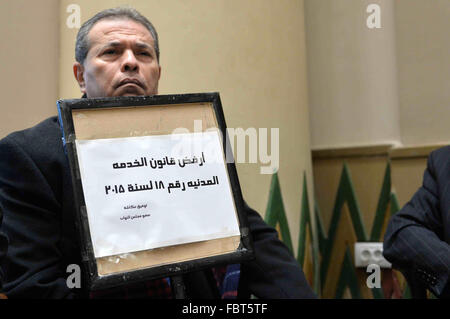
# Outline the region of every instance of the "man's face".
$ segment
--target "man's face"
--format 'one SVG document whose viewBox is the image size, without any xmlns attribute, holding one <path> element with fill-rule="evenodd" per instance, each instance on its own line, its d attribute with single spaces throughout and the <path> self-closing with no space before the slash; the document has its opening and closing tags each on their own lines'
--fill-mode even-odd
<svg viewBox="0 0 450 319">
<path fill-rule="evenodd" d="M 74 65 L 74 74 L 80 86 L 81 92 L 86 94 L 88 98 L 100 97 L 119 96 L 153 95 L 158 93 L 158 83 L 161 71 L 154 46 L 154 40 L 150 32 L 140 23 L 127 19 L 111 20 L 105 19 L 98 22 L 93 26 L 88 35 L 90 48 L 83 65 L 77 62 Z"/>
</svg>

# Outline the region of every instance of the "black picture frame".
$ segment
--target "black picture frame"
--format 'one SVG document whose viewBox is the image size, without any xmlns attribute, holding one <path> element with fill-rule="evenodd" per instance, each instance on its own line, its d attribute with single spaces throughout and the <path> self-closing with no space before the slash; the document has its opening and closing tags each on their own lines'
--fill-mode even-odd
<svg viewBox="0 0 450 319">
<path fill-rule="evenodd" d="M 226 159 L 233 159 L 219 92 L 212 93 L 179 94 L 130 97 L 113 97 L 89 99 L 85 98 L 79 99 L 69 99 L 57 101 L 57 106 L 60 125 L 62 130 L 64 147 L 70 166 L 77 215 L 75 219 L 78 232 L 85 273 L 83 280 L 90 291 L 100 290 L 132 283 L 166 277 L 172 277 L 220 265 L 240 263 L 254 258 L 253 244 L 245 211 L 243 198 L 234 161 L 225 161 L 240 228 L 240 244 L 237 250 L 231 253 L 180 262 L 147 268 L 106 275 L 98 275 L 97 265 L 91 240 L 87 213 L 77 156 L 77 152 L 75 144 L 76 137 L 72 115 L 73 110 L 125 107 L 148 107 L 162 105 L 173 105 L 208 102 L 212 104 L 218 125 L 223 137 L 223 150 Z"/>
</svg>

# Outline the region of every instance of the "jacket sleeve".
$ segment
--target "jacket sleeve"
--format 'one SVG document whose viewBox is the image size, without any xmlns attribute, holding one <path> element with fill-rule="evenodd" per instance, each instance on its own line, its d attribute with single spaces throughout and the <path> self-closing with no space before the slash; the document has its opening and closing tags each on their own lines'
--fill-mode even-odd
<svg viewBox="0 0 450 319">
<path fill-rule="evenodd" d="M 245 203 L 245 209 L 247 213 L 249 225 L 254 247 L 255 255 L 255 259 L 249 262 L 243 263 L 241 267 L 241 276 L 239 286 L 239 298 L 246 294 L 252 294 L 259 298 L 267 299 L 308 298 L 317 298 L 309 285 L 300 266 L 288 249 L 278 238 L 278 234 L 276 230 L 265 223 L 257 212 L 250 208 Z"/>
<path fill-rule="evenodd" d="M 417 280 L 439 297 L 444 297 L 448 294 L 450 269 L 450 247 L 444 240 L 444 224 L 443 215 L 449 212 L 442 212 L 442 200 L 441 186 L 438 182 L 438 177 L 443 176 L 448 168 L 440 161 L 449 160 L 443 156 L 436 158 L 436 153 L 432 153 L 429 157 L 423 180 L 423 184 L 408 203 L 390 219 L 384 238 L 384 256 L 397 268 L 401 270 L 407 279 L 416 281 Z M 437 171 L 436 167 L 442 167 L 443 171 Z M 450 192 L 448 180 L 446 190 Z"/>
<path fill-rule="evenodd" d="M 5 257 L 7 252 L 8 242 L 6 235 L 1 232 L 1 228 L 3 217 L 3 213 L 0 205 L 0 265 L 1 263 Z M 3 287 L 4 275 L 1 268 L 0 269 L 0 295 L 3 291 Z"/>
<path fill-rule="evenodd" d="M 6 257 L 0 264 L 4 277 L 4 291 L 9 298 L 70 298 L 74 297 L 66 283 L 66 270 L 63 265 L 59 245 L 61 234 L 61 207 L 42 172 L 33 159 L 11 135 L 0 141 L 0 208 L 3 212 L 3 222 L 0 229 L 9 237 L 9 245 Z"/>
</svg>

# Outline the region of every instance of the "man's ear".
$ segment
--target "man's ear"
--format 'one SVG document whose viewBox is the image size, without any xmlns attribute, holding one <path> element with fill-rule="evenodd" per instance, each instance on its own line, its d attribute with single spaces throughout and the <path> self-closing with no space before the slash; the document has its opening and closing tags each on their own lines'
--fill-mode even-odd
<svg viewBox="0 0 450 319">
<path fill-rule="evenodd" d="M 73 66 L 73 68 L 74 76 L 78 83 L 80 88 L 80 90 L 84 95 L 86 92 L 86 90 L 84 76 L 84 69 L 83 65 L 78 62 L 75 62 Z"/>
</svg>

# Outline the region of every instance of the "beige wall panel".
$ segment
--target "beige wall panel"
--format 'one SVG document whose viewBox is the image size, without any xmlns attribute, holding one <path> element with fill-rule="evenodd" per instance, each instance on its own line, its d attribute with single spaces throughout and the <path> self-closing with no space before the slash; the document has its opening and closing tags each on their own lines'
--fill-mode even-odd
<svg viewBox="0 0 450 319">
<path fill-rule="evenodd" d="M 235 0 L 157 1 L 95 1 L 79 0 L 83 22 L 99 10 L 126 3 L 133 6 L 149 18 L 158 30 L 160 41 L 162 73 L 159 94 L 185 93 L 219 91 L 228 127 L 237 128 L 267 128 L 270 139 L 270 128 L 279 128 L 280 143 L 279 174 L 282 191 L 295 250 L 297 249 L 298 229 L 303 176 L 306 170 L 311 204 L 313 197 L 313 185 L 309 141 L 309 132 L 304 34 L 303 1 L 284 0 L 280 1 L 264 0 L 241 1 Z M 61 4 L 61 39 L 60 98 L 79 98 L 80 94 L 72 74 L 74 43 L 77 30 L 67 28 L 64 23 L 67 17 L 66 8 L 73 1 L 63 0 Z M 239 163 L 237 167 L 244 197 L 249 204 L 264 216 L 267 203 L 271 176 L 260 174 L 260 168 L 264 163 Z"/>
<path fill-rule="evenodd" d="M 374 145 L 388 143 L 399 143 L 400 137 L 397 79 L 395 32 L 393 0 L 319 0 L 305 0 L 306 36 L 307 42 L 311 137 L 311 145 L 313 149 L 321 149 L 331 147 L 344 147 L 362 145 Z M 366 21 L 370 14 L 366 12 L 368 4 L 378 4 L 381 9 L 381 29 L 371 29 L 367 27 Z"/>
<path fill-rule="evenodd" d="M 2 41 L 2 47 L 0 51 L 1 70 L 0 85 L 0 95 L 2 99 L 2 105 L 0 109 L 0 139 L 13 131 L 26 128 L 38 123 L 47 117 L 56 114 L 56 103 L 58 88 L 58 80 L 59 4 L 58 0 L 31 1 L 27 0 L 0 1 L 0 37 Z"/>
<path fill-rule="evenodd" d="M 450 118 L 450 61 L 449 57 L 450 47 L 449 35 L 450 25 L 450 0 L 397 0 L 395 14 L 396 23 L 400 105 L 402 142 L 406 145 L 431 144 L 442 142 L 450 143 L 450 126 L 448 122 Z"/>
<path fill-rule="evenodd" d="M 446 0 L 341 0 L 305 0 L 305 11 L 308 58 L 308 69 L 311 134 L 312 149 L 358 145 L 374 145 L 385 142 L 408 146 L 442 143 L 450 143 L 450 126 L 446 124 L 450 116 L 450 68 L 448 32 L 450 28 L 450 1 Z M 381 11 L 381 29 L 370 29 L 365 25 L 368 14 L 365 10 L 369 4 L 379 4 Z"/>
</svg>

